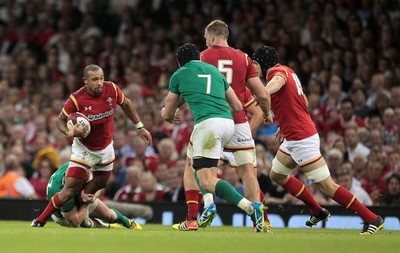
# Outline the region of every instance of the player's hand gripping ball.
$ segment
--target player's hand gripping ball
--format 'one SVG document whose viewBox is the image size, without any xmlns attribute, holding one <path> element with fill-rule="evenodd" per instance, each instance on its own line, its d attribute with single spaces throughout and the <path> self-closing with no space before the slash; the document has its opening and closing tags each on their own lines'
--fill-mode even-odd
<svg viewBox="0 0 400 253">
<path fill-rule="evenodd" d="M 69 130 L 73 129 L 75 124 L 76 126 L 77 124 L 77 129 L 81 131 L 83 130 L 85 126 L 87 126 L 87 130 L 83 132 L 82 133 L 82 137 L 84 138 L 88 136 L 91 130 L 91 127 L 90 122 L 87 117 L 83 114 L 79 112 L 74 112 L 76 113 L 71 113 L 67 119 L 67 126 Z"/>
</svg>

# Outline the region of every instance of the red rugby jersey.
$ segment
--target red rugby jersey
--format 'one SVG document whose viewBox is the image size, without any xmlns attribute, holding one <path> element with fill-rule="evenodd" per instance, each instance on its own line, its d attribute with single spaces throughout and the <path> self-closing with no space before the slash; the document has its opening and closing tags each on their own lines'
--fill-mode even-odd
<svg viewBox="0 0 400 253">
<path fill-rule="evenodd" d="M 71 95 L 65 103 L 62 111 L 64 115 L 68 117 L 72 112 L 79 112 L 85 115 L 89 119 L 91 126 L 91 132 L 86 138 L 82 138 L 81 141 L 83 145 L 92 150 L 101 150 L 107 147 L 112 142 L 114 130 L 114 114 L 117 104 L 120 105 L 124 102 L 125 96 L 119 87 L 115 84 L 106 80 L 104 83 L 103 90 L 100 96 L 91 95 L 87 90 L 86 86 L 82 87 Z"/>
<path fill-rule="evenodd" d="M 219 71 L 223 74 L 241 102 L 245 106 L 248 101 L 246 101 L 246 80 L 252 77 L 257 77 L 258 75 L 256 70 L 253 65 L 251 58 L 246 54 L 240 50 L 229 47 L 214 46 L 206 50 L 201 53 L 201 59 L 202 61 L 213 65 L 219 69 Z M 234 120 L 235 124 L 248 122 L 248 120 L 245 109 L 242 111 L 234 114 Z"/>
<path fill-rule="evenodd" d="M 297 76 L 292 69 L 286 66 L 278 64 L 272 68 L 267 72 L 267 83 L 275 76 L 281 76 L 286 80 L 286 84 L 277 92 L 271 95 L 271 109 L 274 113 L 275 121 L 279 123 L 280 130 L 286 140 L 300 140 L 311 136 L 317 133 L 314 123 L 311 118 L 308 110 L 305 98 L 304 98 L 301 84 Z"/>
</svg>

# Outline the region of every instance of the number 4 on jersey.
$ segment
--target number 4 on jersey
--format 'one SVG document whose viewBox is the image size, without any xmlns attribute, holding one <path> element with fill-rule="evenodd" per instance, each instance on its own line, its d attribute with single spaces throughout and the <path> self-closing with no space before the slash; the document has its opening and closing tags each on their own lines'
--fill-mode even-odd
<svg viewBox="0 0 400 253">
<path fill-rule="evenodd" d="M 298 95 L 304 95 L 302 88 L 302 87 L 301 83 L 296 74 L 292 73 L 292 77 L 294 80 L 295 81 L 298 93 Z"/>
</svg>

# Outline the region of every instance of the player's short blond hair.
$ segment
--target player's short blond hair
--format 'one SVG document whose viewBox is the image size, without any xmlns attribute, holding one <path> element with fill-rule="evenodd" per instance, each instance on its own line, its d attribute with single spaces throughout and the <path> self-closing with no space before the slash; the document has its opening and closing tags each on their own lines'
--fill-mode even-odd
<svg viewBox="0 0 400 253">
<path fill-rule="evenodd" d="M 206 26 L 205 31 L 207 33 L 211 35 L 216 36 L 222 37 L 226 39 L 228 39 L 229 34 L 229 30 L 228 26 L 224 21 L 220 20 L 214 20 Z"/>
</svg>

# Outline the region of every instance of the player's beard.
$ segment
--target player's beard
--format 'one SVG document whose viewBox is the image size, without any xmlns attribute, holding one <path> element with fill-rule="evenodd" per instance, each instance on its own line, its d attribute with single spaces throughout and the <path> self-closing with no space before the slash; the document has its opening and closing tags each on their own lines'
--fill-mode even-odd
<svg viewBox="0 0 400 253">
<path fill-rule="evenodd" d="M 101 86 L 97 86 L 93 89 L 92 93 L 93 91 L 94 95 L 98 96 L 102 93 L 103 87 Z"/>
</svg>

